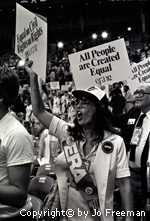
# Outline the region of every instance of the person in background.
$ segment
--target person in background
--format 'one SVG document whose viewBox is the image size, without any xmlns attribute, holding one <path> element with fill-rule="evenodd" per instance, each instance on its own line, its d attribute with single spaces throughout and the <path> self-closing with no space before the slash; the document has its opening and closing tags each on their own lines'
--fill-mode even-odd
<svg viewBox="0 0 150 221">
<path fill-rule="evenodd" d="M 14 105 L 16 114 L 18 114 L 20 112 L 24 112 L 25 114 L 25 108 L 22 95 L 18 94 L 18 95 L 13 105 Z"/>
<path fill-rule="evenodd" d="M 58 139 L 56 137 L 49 134 L 49 130 L 43 127 L 43 131 L 41 131 L 41 133 L 39 137 L 38 151 L 38 155 L 37 157 L 39 164 L 43 164 L 48 163 L 54 164 L 54 161 L 60 151 L 60 143 Z M 46 110 L 51 113 L 52 113 L 51 110 L 47 109 Z"/>
<path fill-rule="evenodd" d="M 72 96 L 72 87 L 69 87 L 68 90 L 68 94 L 71 98 Z"/>
<path fill-rule="evenodd" d="M 125 112 L 127 113 L 133 106 L 133 97 L 132 93 L 131 93 L 128 85 L 124 85 L 124 93 L 126 101 L 125 106 Z"/>
<path fill-rule="evenodd" d="M 114 115 L 110 112 L 107 113 L 107 116 L 113 124 L 115 126 L 121 129 L 121 136 L 123 137 L 125 144 L 127 153 L 129 160 L 129 164 L 131 175 L 131 184 L 133 199 L 133 210 L 135 214 L 134 221 L 141 221 L 141 215 L 136 215 L 138 211 L 144 211 L 144 207 L 149 196 L 148 191 L 147 181 L 148 181 L 147 172 L 147 164 L 149 149 L 149 145 L 150 123 L 150 83 L 142 82 L 134 92 L 133 95 L 133 102 L 134 106 L 125 114 L 119 115 Z"/>
<path fill-rule="evenodd" d="M 123 95 L 122 94 L 121 90 L 118 88 L 113 90 L 112 90 L 111 94 L 112 98 L 111 97 L 110 103 L 109 103 L 112 108 L 112 113 L 117 114 L 122 114 L 124 110 L 126 100 L 125 99 Z"/>
<path fill-rule="evenodd" d="M 60 100 L 61 98 L 60 102 L 61 100 L 61 114 L 65 114 L 67 101 L 67 91 L 64 91 L 64 93 L 61 97 Z"/>
<path fill-rule="evenodd" d="M 22 82 L 20 80 L 19 92 L 20 96 L 23 96 L 24 86 Z"/>
<path fill-rule="evenodd" d="M 12 105 L 9 107 L 9 111 L 11 114 L 12 115 L 17 119 L 17 117 L 18 119 L 17 114 L 15 110 L 15 106 L 13 105 Z"/>
<path fill-rule="evenodd" d="M 50 82 L 52 82 L 56 81 L 57 77 L 56 72 L 57 71 L 53 70 L 51 71 L 49 77 L 50 75 Z"/>
<path fill-rule="evenodd" d="M 17 117 L 21 124 L 24 126 L 25 116 L 25 115 L 23 112 L 19 112 L 17 115 Z"/>
<path fill-rule="evenodd" d="M 62 84 L 63 86 L 65 84 L 64 75 L 65 70 L 62 64 L 63 63 L 60 63 L 57 70 L 58 78 L 60 86 L 60 88 Z"/>
<path fill-rule="evenodd" d="M 113 82 L 113 90 L 121 88 L 120 87 L 119 82 L 115 82 L 114 84 Z"/>
<path fill-rule="evenodd" d="M 39 137 L 44 128 L 44 127 L 38 119 L 34 116 L 33 111 L 30 118 L 31 131 L 31 135 L 32 134 L 34 138 L 37 137 Z"/>
<path fill-rule="evenodd" d="M 25 84 L 24 86 L 23 95 L 22 96 L 23 102 L 26 101 L 26 98 L 27 100 L 30 95 L 30 89 L 28 84 Z"/>
<path fill-rule="evenodd" d="M 19 81 L 18 77 L 15 72 L 11 69 L 7 68 L 0 68 L 0 220 L 12 221 L 33 220 L 32 212 L 30 217 L 25 214 L 32 209 L 32 206 L 29 195 L 27 194 L 28 190 L 28 186 L 30 178 L 31 165 L 33 162 L 33 140 L 24 127 L 9 111 L 9 107 L 13 105 L 14 102 L 17 97 L 19 88 Z"/>
<path fill-rule="evenodd" d="M 25 122 L 24 123 L 25 127 L 28 131 L 29 132 L 31 133 L 31 127 L 30 120 L 32 113 L 32 109 L 31 100 L 30 96 L 25 100 L 24 104 L 26 108 L 25 109 Z"/>
<path fill-rule="evenodd" d="M 50 113 L 46 111 L 41 98 L 38 85 L 37 76 L 31 68 L 26 65 L 25 68 L 26 72 L 30 75 L 31 93 L 31 99 L 35 116 L 40 120 L 47 129 L 49 128 L 49 133 L 55 136 L 59 139 L 64 150 L 56 159 L 56 172 L 59 190 L 61 206 L 62 210 L 72 209 L 75 212 L 72 218 L 67 217 L 67 220 L 77 221 L 80 220 L 101 220 L 110 221 L 114 220 L 112 214 L 106 214 L 106 210 L 113 211 L 113 196 L 115 184 L 115 179 L 117 178 L 124 206 L 125 215 L 127 211 L 132 211 L 132 203 L 130 183 L 129 178 L 130 174 L 126 154 L 124 142 L 120 136 L 116 134 L 114 130 L 110 125 L 105 116 L 105 111 L 103 101 L 106 97 L 105 92 L 97 87 L 88 88 L 87 90 L 73 91 L 75 98 L 76 117 L 73 124 L 69 124 Z M 81 212 L 86 211 L 87 216 L 83 215 L 78 217 L 78 208 Z M 101 217 L 97 215 L 92 216 L 95 210 L 97 211 L 101 210 Z M 132 221 L 132 216 L 126 216 L 126 221 Z M 62 216 L 62 220 L 66 220 L 66 217 Z M 31 66 L 32 61 L 27 64 Z M 94 199 L 94 204 L 92 203 Z"/>
<path fill-rule="evenodd" d="M 58 117 L 60 114 L 60 99 L 56 91 L 53 98 L 53 114 L 56 114 Z"/>
<path fill-rule="evenodd" d="M 48 92 L 45 84 L 42 85 L 41 96 L 44 103 L 49 105 L 48 94 Z"/>
<path fill-rule="evenodd" d="M 72 99 L 71 102 L 70 106 L 68 108 L 68 122 L 73 123 L 75 118 L 76 118 L 76 114 L 75 105 L 74 99 Z"/>
<path fill-rule="evenodd" d="M 121 91 L 123 96 L 124 89 L 123 84 L 123 82 L 121 81 L 119 81 L 119 88 Z"/>
<path fill-rule="evenodd" d="M 48 129 L 44 129 L 41 134 L 39 141 L 38 150 L 38 156 L 37 158 L 40 164 L 51 163 L 49 164 L 54 164 L 55 159 L 60 151 L 59 142 L 58 138 L 56 138 L 56 137 L 49 134 L 49 130 Z"/>
</svg>

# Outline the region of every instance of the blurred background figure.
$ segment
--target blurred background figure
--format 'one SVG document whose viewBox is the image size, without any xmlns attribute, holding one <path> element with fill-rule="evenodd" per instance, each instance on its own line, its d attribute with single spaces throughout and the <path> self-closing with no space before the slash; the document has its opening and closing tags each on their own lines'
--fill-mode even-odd
<svg viewBox="0 0 150 221">
<path fill-rule="evenodd" d="M 122 114 L 124 110 L 126 100 L 125 99 L 123 95 L 122 94 L 121 90 L 119 88 L 115 88 L 117 89 L 112 90 L 111 95 L 112 97 L 109 103 L 109 104 L 112 108 L 112 113 L 117 114 Z"/>
<path fill-rule="evenodd" d="M 132 104 L 133 100 L 133 96 L 132 93 L 131 93 L 128 85 L 124 85 L 124 93 L 126 101 L 125 104 L 125 110 L 126 114 L 133 106 L 133 102 Z"/>
<path fill-rule="evenodd" d="M 75 102 L 72 98 L 70 105 L 68 109 L 68 121 L 69 123 L 73 123 L 75 118 L 76 118 L 76 113 L 75 106 Z"/>
<path fill-rule="evenodd" d="M 34 116 L 33 111 L 30 118 L 31 131 L 31 135 L 32 133 L 33 137 L 39 137 L 44 128 L 44 127 L 40 121 Z"/>
<path fill-rule="evenodd" d="M 53 98 L 53 114 L 57 115 L 58 117 L 60 114 L 60 99 L 56 91 Z"/>
<path fill-rule="evenodd" d="M 61 97 L 61 114 L 64 114 L 66 111 L 67 100 L 67 96 L 68 92 L 66 91 L 64 91 L 64 93 Z"/>
<path fill-rule="evenodd" d="M 25 120 L 24 125 L 26 129 L 27 129 L 29 133 L 31 133 L 31 129 L 30 120 L 32 114 L 32 110 L 31 99 L 29 96 L 25 101 L 24 104 L 26 108 L 25 109 Z"/>
<path fill-rule="evenodd" d="M 47 163 L 54 164 L 55 159 L 58 155 L 58 154 L 60 151 L 60 146 L 58 138 L 56 138 L 56 137 L 49 134 L 49 130 L 45 128 L 41 134 L 39 141 L 38 154 L 38 161 L 40 165 Z"/>
<path fill-rule="evenodd" d="M 17 116 L 19 121 L 20 121 L 20 122 L 24 127 L 25 116 L 26 115 L 22 112 L 19 112 Z"/>
</svg>

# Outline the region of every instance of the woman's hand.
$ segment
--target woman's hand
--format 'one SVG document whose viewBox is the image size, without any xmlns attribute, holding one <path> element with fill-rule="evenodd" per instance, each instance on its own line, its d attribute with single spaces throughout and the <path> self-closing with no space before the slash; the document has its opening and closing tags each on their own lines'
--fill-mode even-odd
<svg viewBox="0 0 150 221">
<path fill-rule="evenodd" d="M 27 60 L 26 61 L 24 66 L 24 70 L 29 74 L 29 76 L 35 75 L 35 73 L 32 69 L 31 66 L 32 68 L 33 63 L 32 59 L 31 61 Z"/>
</svg>

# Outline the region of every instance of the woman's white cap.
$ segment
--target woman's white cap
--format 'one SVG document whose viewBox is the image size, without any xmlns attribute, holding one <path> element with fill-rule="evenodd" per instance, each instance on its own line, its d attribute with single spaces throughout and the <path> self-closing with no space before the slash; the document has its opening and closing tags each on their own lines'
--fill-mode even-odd
<svg viewBox="0 0 150 221">
<path fill-rule="evenodd" d="M 95 101 L 95 98 L 97 98 L 96 100 L 98 99 L 99 102 L 105 95 L 105 92 L 96 86 L 91 86 L 93 87 L 90 87 L 85 90 L 75 90 L 72 92 L 75 97 L 79 99 L 81 99 L 84 95 L 87 99 L 88 97 L 92 102 L 93 97 Z"/>
</svg>

